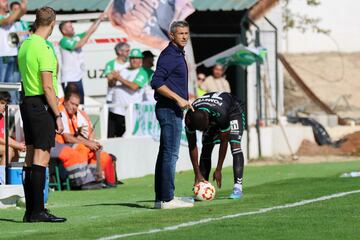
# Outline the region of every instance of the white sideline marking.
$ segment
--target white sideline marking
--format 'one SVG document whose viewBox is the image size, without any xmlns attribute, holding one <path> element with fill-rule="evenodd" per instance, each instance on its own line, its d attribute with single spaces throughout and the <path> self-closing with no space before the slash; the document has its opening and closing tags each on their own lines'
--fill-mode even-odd
<svg viewBox="0 0 360 240">
<path fill-rule="evenodd" d="M 160 232 L 172 231 L 181 228 L 193 226 L 210 222 L 216 221 L 220 221 L 226 219 L 230 219 L 239 217 L 266 213 L 274 210 L 290 208 L 306 205 L 311 203 L 318 202 L 341 197 L 346 196 L 351 194 L 360 193 L 360 190 L 353 190 L 355 191 L 344 192 L 328 195 L 317 198 L 305 200 L 300 201 L 293 203 L 266 208 L 262 208 L 256 211 L 244 212 L 235 214 L 220 216 L 222 217 L 207 218 L 196 221 L 192 221 L 183 223 L 176 225 L 156 229 L 152 229 L 148 231 L 128 233 L 124 234 L 113 235 L 113 236 L 99 238 L 98 240 L 111 240 L 129 237 L 141 235 L 145 235 L 152 234 Z"/>
</svg>

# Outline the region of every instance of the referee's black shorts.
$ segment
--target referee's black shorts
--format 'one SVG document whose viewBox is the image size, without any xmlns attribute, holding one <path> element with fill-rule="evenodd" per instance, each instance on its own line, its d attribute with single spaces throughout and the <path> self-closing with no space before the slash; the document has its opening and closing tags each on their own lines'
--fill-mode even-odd
<svg viewBox="0 0 360 240">
<path fill-rule="evenodd" d="M 37 96 L 30 96 L 24 97 L 22 102 L 20 105 L 21 116 L 23 121 L 23 126 L 25 138 L 25 145 L 33 145 L 35 149 L 47 149 L 55 146 L 55 128 L 56 124 L 54 115 L 51 109 L 48 105 L 46 99 L 44 95 Z"/>
</svg>

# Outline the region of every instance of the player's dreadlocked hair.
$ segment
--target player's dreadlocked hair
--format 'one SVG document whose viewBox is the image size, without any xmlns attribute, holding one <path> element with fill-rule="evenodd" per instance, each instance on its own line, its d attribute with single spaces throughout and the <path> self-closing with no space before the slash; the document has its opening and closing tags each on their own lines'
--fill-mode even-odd
<svg viewBox="0 0 360 240">
<path fill-rule="evenodd" d="M 188 128 L 196 130 L 203 131 L 207 129 L 209 123 L 209 119 L 208 114 L 206 111 L 198 110 L 193 111 L 189 110 L 186 114 L 185 119 L 185 123 Z"/>
</svg>

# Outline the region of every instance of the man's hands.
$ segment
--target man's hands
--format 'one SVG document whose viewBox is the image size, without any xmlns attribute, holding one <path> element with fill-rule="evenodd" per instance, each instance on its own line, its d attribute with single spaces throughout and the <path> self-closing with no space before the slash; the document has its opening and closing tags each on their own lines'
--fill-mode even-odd
<svg viewBox="0 0 360 240">
<path fill-rule="evenodd" d="M 101 150 L 102 146 L 101 144 L 95 141 L 89 140 L 87 144 L 86 145 L 90 150 L 95 151 Z"/>
<path fill-rule="evenodd" d="M 221 170 L 216 169 L 213 175 L 213 181 L 216 181 L 218 187 L 221 188 L 222 184 L 222 175 Z M 195 175 L 195 181 L 194 185 L 195 185 L 201 182 L 206 181 L 204 177 L 200 173 Z"/>
<path fill-rule="evenodd" d="M 102 12 L 99 17 L 99 20 L 102 21 L 107 17 L 107 16 L 106 12 Z"/>
<path fill-rule="evenodd" d="M 94 33 L 97 29 L 100 23 L 100 22 L 104 20 L 106 16 L 106 13 L 104 12 L 100 14 L 98 20 L 93 23 L 89 29 L 88 32 L 90 35 Z"/>
<path fill-rule="evenodd" d="M 191 109 L 193 112 L 194 110 L 190 102 L 182 98 L 179 98 L 177 101 L 177 103 L 183 111 L 184 110 Z"/>
<path fill-rule="evenodd" d="M 201 175 L 201 173 L 200 173 L 196 175 L 195 176 L 195 181 L 194 185 L 195 185 L 203 181 L 205 181 L 204 177 Z"/>
<path fill-rule="evenodd" d="M 194 110 L 190 102 L 184 99 L 174 92 L 167 87 L 166 85 L 162 85 L 162 86 L 156 89 L 157 92 L 162 95 L 175 101 L 182 110 L 191 109 L 193 112 Z"/>
<path fill-rule="evenodd" d="M 10 139 L 8 140 L 10 141 L 9 144 L 10 146 L 17 150 L 21 152 L 26 152 L 26 146 L 24 142 L 18 142 L 14 140 Z"/>
<path fill-rule="evenodd" d="M 22 143 L 18 143 L 17 149 L 22 152 L 26 152 L 26 147 L 25 143 L 21 142 Z"/>
<path fill-rule="evenodd" d="M 63 123 L 61 117 L 57 117 L 56 120 L 56 133 L 59 134 L 63 134 L 61 133 L 65 130 L 64 129 Z"/>
<path fill-rule="evenodd" d="M 117 81 L 120 81 L 121 77 L 119 72 L 117 71 L 113 71 L 112 74 L 113 78 Z"/>
<path fill-rule="evenodd" d="M 221 187 L 222 179 L 222 175 L 221 170 L 216 169 L 213 175 L 213 181 L 217 180 L 216 181 L 217 185 L 220 189 Z"/>
<path fill-rule="evenodd" d="M 113 71 L 107 76 L 108 80 L 108 85 L 109 87 L 113 87 L 116 86 L 116 82 L 122 82 L 123 80 L 123 79 L 120 75 L 118 71 Z"/>
</svg>

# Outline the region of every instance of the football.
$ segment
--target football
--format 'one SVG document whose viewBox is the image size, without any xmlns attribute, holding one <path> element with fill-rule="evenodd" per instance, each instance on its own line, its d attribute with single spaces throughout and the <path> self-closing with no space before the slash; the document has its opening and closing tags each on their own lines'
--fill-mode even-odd
<svg viewBox="0 0 360 240">
<path fill-rule="evenodd" d="M 195 199 L 201 201 L 208 201 L 214 199 L 216 191 L 215 192 L 215 187 L 210 183 L 206 181 L 202 181 L 194 186 L 194 191 Z"/>
</svg>

